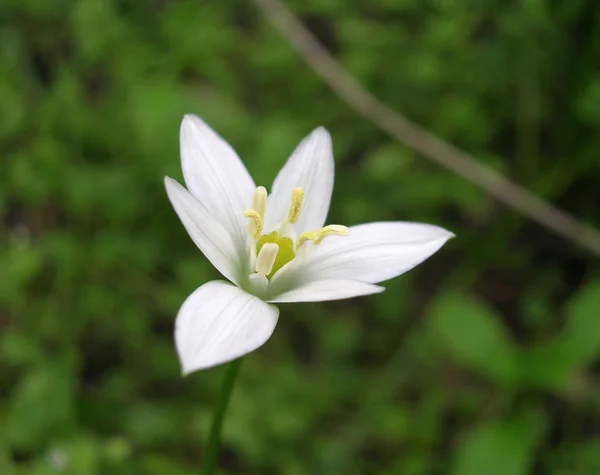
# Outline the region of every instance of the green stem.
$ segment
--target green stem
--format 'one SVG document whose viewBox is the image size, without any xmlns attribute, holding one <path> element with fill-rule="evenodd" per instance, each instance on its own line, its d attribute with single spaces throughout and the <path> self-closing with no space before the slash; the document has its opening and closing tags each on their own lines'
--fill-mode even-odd
<svg viewBox="0 0 600 475">
<path fill-rule="evenodd" d="M 225 374 L 222 385 L 221 392 L 213 417 L 207 443 L 203 467 L 203 475 L 213 475 L 216 468 L 220 445 L 220 436 L 224 418 L 240 367 L 243 358 L 238 358 L 227 365 Z"/>
</svg>

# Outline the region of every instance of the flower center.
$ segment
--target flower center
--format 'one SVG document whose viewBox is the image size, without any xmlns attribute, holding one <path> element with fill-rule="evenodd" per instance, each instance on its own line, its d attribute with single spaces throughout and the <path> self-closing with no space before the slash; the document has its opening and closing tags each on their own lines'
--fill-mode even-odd
<svg viewBox="0 0 600 475">
<path fill-rule="evenodd" d="M 257 250 L 257 255 L 260 255 L 262 249 L 265 244 L 274 244 L 278 246 L 277 252 L 272 265 L 271 271 L 265 274 L 269 279 L 273 275 L 286 264 L 295 258 L 294 244 L 291 238 L 283 236 L 280 236 L 274 231 L 261 237 L 256 244 Z"/>
<path fill-rule="evenodd" d="M 326 236 L 332 235 L 347 236 L 349 232 L 347 226 L 337 225 L 329 225 L 315 231 L 302 232 L 294 242 L 290 234 L 294 235 L 293 226 L 297 221 L 300 215 L 304 198 L 304 189 L 300 187 L 293 188 L 290 207 L 286 219 L 268 234 L 263 234 L 264 221 L 267 205 L 267 190 L 260 185 L 254 192 L 252 204 L 252 208 L 245 211 L 244 215 L 248 220 L 248 231 L 256 248 L 256 261 L 254 269 L 257 274 L 262 274 L 269 279 L 284 266 L 295 258 L 298 251 L 309 241 L 316 245 L 320 244 Z"/>
</svg>

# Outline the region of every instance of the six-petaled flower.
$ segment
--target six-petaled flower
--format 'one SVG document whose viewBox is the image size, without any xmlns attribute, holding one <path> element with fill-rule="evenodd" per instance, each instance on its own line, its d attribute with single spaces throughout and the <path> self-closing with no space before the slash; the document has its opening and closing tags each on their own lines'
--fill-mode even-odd
<svg viewBox="0 0 600 475">
<path fill-rule="evenodd" d="M 280 315 L 275 303 L 335 300 L 377 293 L 385 289 L 375 284 L 406 272 L 436 252 L 453 234 L 437 226 L 405 222 L 377 222 L 348 227 L 337 224 L 325 225 L 333 189 L 334 167 L 331 139 L 325 128 L 318 128 L 299 144 L 275 179 L 269 195 L 263 186 L 257 186 L 232 147 L 198 117 L 188 114 L 182 122 L 180 138 L 182 168 L 187 189 L 168 176 L 164 180 L 170 201 L 192 239 L 208 259 L 230 282 L 212 281 L 201 286 L 186 299 L 177 316 L 175 334 L 176 344 L 184 374 L 216 365 L 239 357 L 260 347 L 272 334 Z"/>
</svg>

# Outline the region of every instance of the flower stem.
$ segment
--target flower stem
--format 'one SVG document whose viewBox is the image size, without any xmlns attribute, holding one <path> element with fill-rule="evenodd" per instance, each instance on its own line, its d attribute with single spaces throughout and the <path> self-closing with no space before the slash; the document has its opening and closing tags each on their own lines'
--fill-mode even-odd
<svg viewBox="0 0 600 475">
<path fill-rule="evenodd" d="M 221 389 L 221 393 L 214 413 L 208 438 L 203 467 L 203 475 L 213 475 L 215 472 L 220 446 L 220 436 L 224 418 L 241 364 L 243 358 L 238 358 L 227 365 Z"/>
</svg>

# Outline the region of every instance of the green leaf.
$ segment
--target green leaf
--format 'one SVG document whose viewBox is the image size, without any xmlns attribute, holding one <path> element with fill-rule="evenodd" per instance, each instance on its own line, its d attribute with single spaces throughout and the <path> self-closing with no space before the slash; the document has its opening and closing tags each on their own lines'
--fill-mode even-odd
<svg viewBox="0 0 600 475">
<path fill-rule="evenodd" d="M 529 471 L 532 461 L 534 450 L 545 429 L 546 423 L 545 417 L 539 412 L 529 411 L 518 417 L 504 421 L 494 421 L 477 428 L 462 440 L 456 451 L 450 473 L 452 475 L 526 475 Z"/>
<path fill-rule="evenodd" d="M 7 439 L 10 444 L 17 447 L 30 449 L 43 444 L 54 437 L 72 427 L 74 419 L 74 384 L 72 366 L 67 360 L 59 359 L 39 366 L 26 373 L 15 388 L 11 397 L 5 425 Z"/>
<path fill-rule="evenodd" d="M 600 353 L 600 279 L 589 284 L 579 291 L 571 300 L 567 308 L 567 318 L 564 330 L 553 340 L 531 349 L 524 355 L 523 366 L 523 376 L 530 385 L 547 389 L 563 389 L 577 376 L 577 372 L 597 358 Z"/>
<path fill-rule="evenodd" d="M 587 441 L 583 441 L 576 445 L 569 448 L 565 455 L 564 453 L 558 465 L 565 470 L 563 473 L 586 474 L 596 474 L 600 473 L 600 438 L 596 437 Z"/>
<path fill-rule="evenodd" d="M 433 330 L 445 347 L 458 362 L 474 370 L 481 372 L 501 383 L 509 385 L 516 381 L 518 375 L 517 352 L 492 309 L 473 299 L 453 293 L 440 296 L 434 304 L 430 312 Z"/>
<path fill-rule="evenodd" d="M 573 368 L 563 354 L 562 349 L 556 340 L 551 342 L 527 349 L 522 358 L 522 380 L 525 385 L 539 389 L 554 390 L 559 390 L 565 387 L 571 379 L 573 374 Z"/>
<path fill-rule="evenodd" d="M 4 475 L 17 475 L 17 468 L 11 457 L 9 449 L 5 443 L 1 438 L 0 441 L 0 472 Z"/>
<path fill-rule="evenodd" d="M 572 298 L 567 309 L 567 321 L 565 329 L 559 338 L 559 343 L 564 357 L 568 359 L 572 365 L 582 365 L 590 362 L 600 355 L 600 280 L 596 280 L 587 285 Z"/>
</svg>

